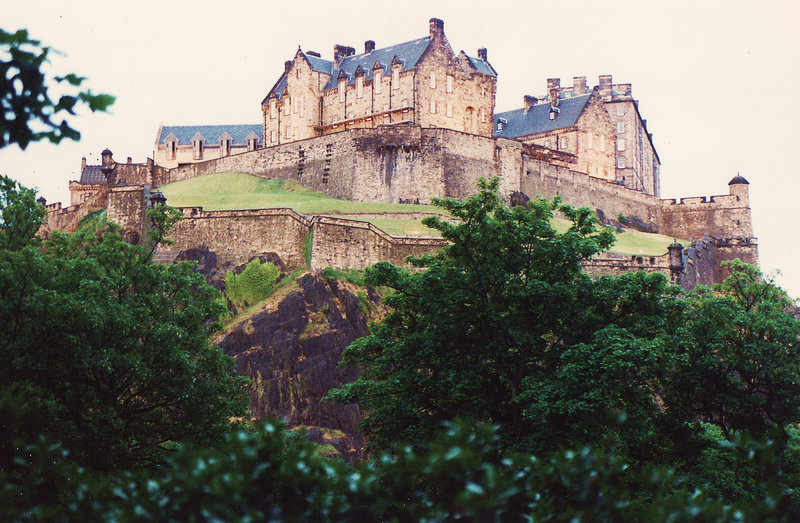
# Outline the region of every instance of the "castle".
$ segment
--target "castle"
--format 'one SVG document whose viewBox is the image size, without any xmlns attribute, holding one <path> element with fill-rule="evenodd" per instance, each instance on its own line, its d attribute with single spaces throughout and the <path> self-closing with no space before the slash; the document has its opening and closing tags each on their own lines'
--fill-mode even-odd
<svg viewBox="0 0 800 523">
<path fill-rule="evenodd" d="M 660 160 L 629 84 L 614 84 L 611 75 L 600 76 L 598 85 L 590 89 L 585 77 L 575 77 L 571 87 L 562 87 L 559 78 L 548 78 L 544 96 L 524 95 L 521 109 L 496 114 L 495 97 L 498 74 L 489 61 L 487 49 L 478 49 L 477 56 L 453 52 L 440 19 L 430 19 L 428 36 L 379 49 L 372 40 L 365 42 L 363 54 L 346 45 L 334 45 L 333 60 L 324 60 L 318 52 L 297 50 L 261 103 L 261 124 L 220 126 L 161 126 L 157 134 L 153 160 L 140 164 L 114 162 L 110 151 L 103 151 L 103 166 L 82 166 L 81 180 L 70 183 L 71 206 L 49 205 L 48 229 L 74 229 L 80 217 L 96 209 L 107 208 L 109 218 L 121 224 L 129 241 L 140 241 L 147 226 L 144 210 L 151 204 L 152 191 L 162 185 L 212 173 L 238 171 L 261 177 L 293 180 L 336 198 L 360 201 L 427 203 L 433 197 L 464 197 L 474 192 L 479 177 L 500 176 L 503 195 L 512 203 L 539 195 L 549 198 L 559 195 L 570 204 L 590 207 L 606 218 L 626 217 L 639 228 L 693 241 L 691 245 L 660 257 L 632 257 L 605 253 L 586 265 L 588 271 L 602 273 L 639 269 L 664 272 L 687 287 L 721 280 L 720 261 L 737 257 L 758 264 L 757 243 L 752 231 L 747 180 L 738 175 L 730 181 L 727 195 L 660 200 Z M 381 259 L 402 263 L 406 256 L 441 247 L 441 239 L 393 237 L 366 222 L 333 216 L 302 216 L 288 209 L 221 211 L 184 208 L 185 218 L 173 233 L 175 245 L 160 255 L 167 262 L 183 250 L 204 245 L 222 258 L 242 262 L 265 253 L 275 253 L 290 265 L 304 262 L 304 242 L 310 242 L 310 267 L 363 267 Z"/>
</svg>

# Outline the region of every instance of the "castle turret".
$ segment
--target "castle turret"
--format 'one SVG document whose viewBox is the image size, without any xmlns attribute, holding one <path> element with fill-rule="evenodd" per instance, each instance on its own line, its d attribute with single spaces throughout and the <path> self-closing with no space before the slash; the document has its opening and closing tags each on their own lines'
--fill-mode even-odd
<svg viewBox="0 0 800 523">
<path fill-rule="evenodd" d="M 738 173 L 729 183 L 729 194 L 737 196 L 737 200 L 741 202 L 745 206 L 749 207 L 749 182 Z"/>
<path fill-rule="evenodd" d="M 102 161 L 101 162 L 101 170 L 107 181 L 114 167 L 113 154 L 107 147 L 101 154 Z"/>
<path fill-rule="evenodd" d="M 668 250 L 670 274 L 670 279 L 672 283 L 677 283 L 678 277 L 685 269 L 685 265 L 683 259 L 683 245 L 678 242 L 675 238 L 673 243 L 668 246 Z"/>
</svg>

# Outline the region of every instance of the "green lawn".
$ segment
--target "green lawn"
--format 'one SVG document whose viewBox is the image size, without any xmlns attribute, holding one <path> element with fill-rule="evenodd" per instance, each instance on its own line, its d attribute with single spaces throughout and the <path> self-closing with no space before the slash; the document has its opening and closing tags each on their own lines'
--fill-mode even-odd
<svg viewBox="0 0 800 523">
<path fill-rule="evenodd" d="M 308 216 L 360 213 L 402 212 L 439 212 L 437 208 L 425 205 L 393 204 L 336 200 L 292 181 L 259 178 L 245 173 L 219 173 L 170 184 L 162 187 L 169 204 L 176 207 L 199 206 L 207 210 L 252 209 L 286 207 Z M 664 235 L 643 233 L 638 231 L 629 230 L 618 235 L 617 243 L 611 248 L 612 252 L 630 255 L 655 256 L 665 254 L 672 238 Z M 396 236 L 439 236 L 438 232 L 427 228 L 418 220 L 404 219 L 374 218 L 369 221 L 389 234 Z M 569 222 L 557 217 L 554 221 L 555 228 L 563 233 L 569 226 Z"/>
</svg>

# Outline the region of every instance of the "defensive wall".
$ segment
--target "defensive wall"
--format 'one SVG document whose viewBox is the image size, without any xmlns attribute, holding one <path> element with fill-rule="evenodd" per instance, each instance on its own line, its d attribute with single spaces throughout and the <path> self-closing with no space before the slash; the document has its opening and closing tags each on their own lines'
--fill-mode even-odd
<svg viewBox="0 0 800 523">
<path fill-rule="evenodd" d="M 448 129 L 422 128 L 415 126 L 387 126 L 371 129 L 355 129 L 170 169 L 154 166 L 151 183 L 156 186 L 208 174 L 231 171 L 243 172 L 261 177 L 293 180 L 335 198 L 357 201 L 408 203 L 428 203 L 433 196 L 462 198 L 475 192 L 478 177 L 501 176 L 501 189 L 506 199 L 516 192 L 532 197 L 539 195 L 549 199 L 559 194 L 566 203 L 602 210 L 606 216 L 636 218 L 650 230 L 681 238 L 700 239 L 706 233 L 720 238 L 753 237 L 746 185 L 731 185 L 729 195 L 664 200 L 571 169 L 575 164 L 574 155 L 508 139 L 486 137 Z"/>
</svg>

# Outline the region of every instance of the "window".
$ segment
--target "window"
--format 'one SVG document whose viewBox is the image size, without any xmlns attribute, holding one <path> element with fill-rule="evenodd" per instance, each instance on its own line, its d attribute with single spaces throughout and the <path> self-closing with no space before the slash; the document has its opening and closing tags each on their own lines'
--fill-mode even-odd
<svg viewBox="0 0 800 523">
<path fill-rule="evenodd" d="M 624 116 L 625 112 L 625 108 L 623 104 L 621 103 L 617 103 L 616 106 L 616 114 L 619 116 Z"/>
<path fill-rule="evenodd" d="M 270 133 L 270 141 L 272 142 L 276 142 L 276 133 L 273 129 Z"/>
<path fill-rule="evenodd" d="M 400 74 L 400 68 L 398 67 L 393 69 L 392 74 L 392 89 L 396 90 L 400 88 L 399 82 Z"/>
<path fill-rule="evenodd" d="M 300 97 L 299 102 L 299 111 L 300 117 L 304 117 L 304 98 L 302 97 Z"/>
<path fill-rule="evenodd" d="M 625 122 L 617 122 L 616 126 L 617 132 L 618 133 L 624 133 L 625 131 Z"/>
<path fill-rule="evenodd" d="M 345 80 L 340 80 L 338 84 L 338 88 L 339 102 L 345 102 L 345 92 L 346 84 Z"/>
<path fill-rule="evenodd" d="M 202 159 L 203 151 L 203 141 L 201 140 L 197 140 L 193 141 L 193 158 L 196 159 Z"/>
<path fill-rule="evenodd" d="M 298 113 L 299 105 L 300 105 L 296 99 L 294 104 L 292 104 L 293 113 L 297 114 Z"/>
<path fill-rule="evenodd" d="M 226 139 L 220 141 L 220 157 L 230 155 L 231 148 L 230 141 L 230 140 Z"/>
<path fill-rule="evenodd" d="M 248 142 L 248 151 L 255 151 L 257 147 L 257 139 L 255 138 L 249 138 L 247 144 Z"/>
<path fill-rule="evenodd" d="M 483 108 L 480 112 L 480 118 L 482 123 L 485 123 L 486 121 L 486 110 L 484 109 Z"/>
<path fill-rule="evenodd" d="M 566 150 L 568 146 L 568 138 L 566 137 L 559 137 L 558 140 L 558 148 L 561 150 Z"/>
<path fill-rule="evenodd" d="M 359 98 L 363 98 L 363 90 L 364 78 L 363 76 L 359 76 L 356 80 L 356 97 Z"/>
<path fill-rule="evenodd" d="M 623 151 L 626 149 L 626 145 L 625 140 L 621 138 L 617 140 L 617 151 Z"/>
<path fill-rule="evenodd" d="M 433 89 L 437 88 L 436 87 L 436 83 L 435 72 L 432 71 L 430 74 L 430 87 Z"/>
<path fill-rule="evenodd" d="M 454 77 L 451 75 L 447 75 L 446 78 L 446 92 L 448 93 L 452 93 L 453 91 L 453 85 Z"/>
<path fill-rule="evenodd" d="M 593 150 L 593 134 L 591 133 L 587 133 L 587 148 L 591 150 L 592 148 Z"/>
<path fill-rule="evenodd" d="M 605 141 L 605 137 L 604 135 L 600 135 L 599 137 L 600 141 L 600 150 L 601 152 L 605 152 L 606 150 Z"/>
<path fill-rule="evenodd" d="M 373 83 L 373 87 L 374 93 L 379 94 L 383 91 L 381 91 L 382 72 L 380 71 L 375 71 L 374 76 Z"/>
<path fill-rule="evenodd" d="M 277 106 L 276 101 L 277 100 L 274 99 L 270 100 L 270 118 L 274 119 L 277 115 Z"/>
<path fill-rule="evenodd" d="M 291 109 L 291 98 L 287 96 L 284 101 L 284 113 L 286 116 L 290 115 Z"/>
<path fill-rule="evenodd" d="M 626 167 L 625 157 L 623 156 L 618 156 L 617 159 L 617 168 L 619 168 L 621 169 Z"/>
<path fill-rule="evenodd" d="M 173 161 L 176 157 L 176 143 L 174 140 L 167 143 L 167 149 L 168 159 L 173 159 Z"/>
<path fill-rule="evenodd" d="M 447 102 L 446 109 L 446 114 L 448 117 L 452 117 L 453 115 L 453 106 L 451 102 Z"/>
<path fill-rule="evenodd" d="M 430 101 L 430 113 L 436 113 L 436 101 L 432 99 Z"/>
</svg>

